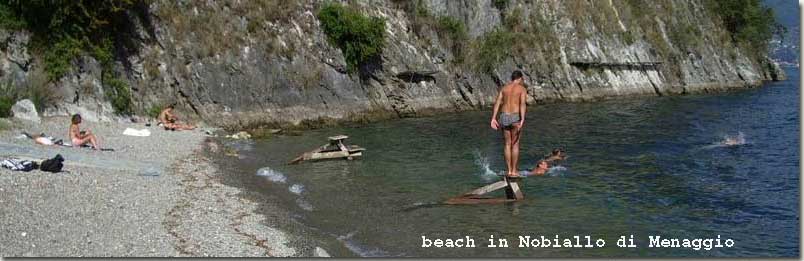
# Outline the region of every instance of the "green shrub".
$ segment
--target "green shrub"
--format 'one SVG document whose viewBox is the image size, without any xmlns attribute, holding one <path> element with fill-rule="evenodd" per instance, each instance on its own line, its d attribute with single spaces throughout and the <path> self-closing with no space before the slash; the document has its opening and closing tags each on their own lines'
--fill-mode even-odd
<svg viewBox="0 0 804 261">
<path fill-rule="evenodd" d="M 164 108 L 165 106 L 161 104 L 154 104 L 145 112 L 146 114 L 146 116 L 156 119 Z"/>
<path fill-rule="evenodd" d="M 478 39 L 475 56 L 475 69 L 480 72 L 488 73 L 492 73 L 496 67 L 504 60 L 509 57 L 515 37 L 514 33 L 501 29 L 497 29 L 484 35 L 479 39 Z"/>
<path fill-rule="evenodd" d="M 106 92 L 114 108 L 120 113 L 126 114 L 130 113 L 131 95 L 127 84 L 115 76 L 112 69 L 114 62 L 113 48 L 118 44 L 124 45 L 133 38 L 129 13 L 140 13 L 136 6 L 146 6 L 152 0 L 81 0 L 63 1 L 41 0 L 0 0 L 0 27 L 23 27 L 33 33 L 31 44 L 34 51 L 42 55 L 44 71 L 48 81 L 57 81 L 71 69 L 73 61 L 82 55 L 88 54 L 95 58 L 102 66 L 102 79 L 104 86 L 108 88 Z M 30 85 L 25 95 L 33 101 L 39 109 L 53 101 L 53 92 L 46 89 L 47 81 Z"/>
<path fill-rule="evenodd" d="M 700 30 L 696 26 L 690 24 L 675 26 L 670 28 L 669 37 L 672 42 L 676 45 L 682 48 L 686 48 L 690 47 L 695 46 L 701 43 L 703 36 Z"/>
<path fill-rule="evenodd" d="M 7 120 L 0 119 L 0 130 L 8 130 L 13 128 L 12 124 Z"/>
<path fill-rule="evenodd" d="M 110 88 L 107 88 L 107 95 L 110 99 L 113 107 L 118 113 L 125 115 L 131 115 L 131 95 L 128 84 L 124 81 L 118 78 L 114 77 L 104 82 Z"/>
<path fill-rule="evenodd" d="M 151 0 L 83 0 L 63 1 L 41 0 L 0 0 L 0 25 L 23 26 L 33 33 L 32 43 L 35 50 L 41 52 L 46 73 L 51 81 L 58 79 L 69 70 L 72 60 L 87 52 L 93 55 L 98 54 L 92 50 L 98 46 L 105 48 L 115 39 L 130 39 L 132 36 L 124 36 L 131 29 L 131 23 L 128 19 L 127 12 L 134 10 L 138 3 L 146 3 Z M 94 57 L 100 60 L 112 59 L 110 54 L 108 57 Z"/>
<path fill-rule="evenodd" d="M 468 37 L 466 29 L 462 21 L 449 16 L 442 16 L 438 18 L 438 23 L 437 30 L 442 38 L 447 38 L 449 46 L 453 54 L 456 63 L 463 63 L 463 49 Z"/>
<path fill-rule="evenodd" d="M 12 30 L 16 30 L 23 29 L 27 26 L 24 20 L 17 16 L 9 6 L 0 3 L 0 28 Z"/>
<path fill-rule="evenodd" d="M 775 20 L 773 10 L 763 6 L 761 0 L 731 0 L 727 1 L 713 0 L 704 0 L 705 6 L 710 13 L 720 17 L 725 27 L 730 34 L 734 42 L 746 45 L 758 52 L 763 54 L 767 52 L 768 44 L 774 34 L 779 34 L 783 29 Z"/>
<path fill-rule="evenodd" d="M 4 96 L 0 96 L 0 117 L 8 117 L 12 116 L 11 109 L 15 102 L 13 98 L 11 97 Z"/>
<path fill-rule="evenodd" d="M 514 8 L 509 15 L 505 16 L 503 20 L 503 25 L 504 23 L 505 27 L 512 31 L 519 32 L 523 31 L 523 16 L 522 12 L 523 12 L 521 8 Z"/>
<path fill-rule="evenodd" d="M 42 113 L 45 108 L 56 102 L 58 98 L 58 94 L 49 88 L 49 84 L 48 77 L 42 67 L 36 67 L 30 72 L 29 81 L 24 88 L 13 91 L 12 92 L 16 100 L 29 99 L 34 103 L 35 107 L 39 113 Z"/>
<path fill-rule="evenodd" d="M 466 35 L 466 30 L 462 22 L 459 20 L 450 16 L 441 16 L 438 20 L 439 30 L 447 33 L 456 39 L 462 37 Z"/>
<path fill-rule="evenodd" d="M 385 39 L 385 23 L 384 19 L 376 17 L 368 17 L 361 14 L 356 10 L 334 3 L 328 3 L 318 11 L 317 16 L 321 24 L 322 29 L 327 36 L 330 43 L 338 47 L 342 51 L 347 63 L 348 71 L 354 72 L 360 65 L 380 56 L 384 45 Z"/>
<path fill-rule="evenodd" d="M 493 3 L 494 7 L 502 11 L 503 10 L 508 6 L 509 0 L 493 0 Z"/>
<path fill-rule="evenodd" d="M 64 37 L 51 46 L 44 49 L 44 57 L 43 61 L 45 70 L 50 81 L 56 81 L 69 71 L 72 65 L 72 60 L 79 56 L 82 52 L 83 46 L 83 42 L 71 37 Z"/>
</svg>

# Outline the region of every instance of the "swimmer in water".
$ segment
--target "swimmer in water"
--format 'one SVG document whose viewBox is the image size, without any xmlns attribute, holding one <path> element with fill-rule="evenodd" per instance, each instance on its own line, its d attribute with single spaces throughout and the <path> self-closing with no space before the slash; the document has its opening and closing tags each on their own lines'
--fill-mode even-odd
<svg viewBox="0 0 804 261">
<path fill-rule="evenodd" d="M 550 167 L 557 161 L 562 161 L 566 159 L 566 154 L 563 149 L 555 148 L 552 152 L 543 159 L 538 161 L 536 167 L 533 168 L 528 174 L 531 176 L 543 175 L 547 173 Z"/>
<path fill-rule="evenodd" d="M 530 171 L 529 175 L 532 176 L 540 176 L 546 174 L 549 169 L 549 163 L 545 160 L 540 160 L 534 169 Z"/>
<path fill-rule="evenodd" d="M 547 155 L 545 159 L 548 162 L 565 160 L 566 158 L 566 154 L 564 150 L 559 148 L 556 148 L 552 150 L 551 154 Z"/>
<path fill-rule="evenodd" d="M 739 145 L 740 145 L 744 142 L 742 141 L 741 141 L 740 137 L 726 137 L 725 142 L 724 140 L 723 144 L 728 146 Z"/>
</svg>

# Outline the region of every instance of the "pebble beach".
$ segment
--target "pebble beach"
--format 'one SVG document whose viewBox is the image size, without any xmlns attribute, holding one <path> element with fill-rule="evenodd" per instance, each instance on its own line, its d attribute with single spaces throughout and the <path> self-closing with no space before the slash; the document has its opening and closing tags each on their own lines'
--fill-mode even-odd
<svg viewBox="0 0 804 261">
<path fill-rule="evenodd" d="M 271 256 L 285 257 L 297 255 L 283 232 L 268 225 L 264 216 L 255 213 L 258 204 L 238 196 L 240 189 L 221 184 L 220 173 L 207 155 L 220 152 L 221 146 L 212 138 L 201 130 L 177 132 L 164 131 L 155 126 L 147 127 L 142 123 L 84 122 L 81 127 L 90 130 L 100 138 L 101 148 L 111 148 L 115 151 L 96 151 L 86 148 L 38 145 L 29 139 L 21 137 L 22 130 L 32 134 L 44 133 L 57 139 L 67 140 L 68 117 L 54 117 L 36 123 L 19 120 L 4 120 L 7 127 L 0 132 L 0 159 L 13 157 L 39 161 L 61 154 L 65 159 L 63 173 L 53 173 L 36 170 L 25 172 L 0 169 L 0 257 L 151 257 L 166 256 L 221 257 L 244 256 L 262 257 Z M 147 138 L 122 135 L 126 128 L 147 129 L 152 133 Z"/>
</svg>

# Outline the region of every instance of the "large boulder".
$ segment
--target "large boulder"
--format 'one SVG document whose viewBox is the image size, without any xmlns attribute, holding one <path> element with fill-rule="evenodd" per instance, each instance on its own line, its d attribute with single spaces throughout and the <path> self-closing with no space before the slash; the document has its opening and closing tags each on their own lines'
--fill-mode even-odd
<svg viewBox="0 0 804 261">
<path fill-rule="evenodd" d="M 37 112 L 34 104 L 31 100 L 27 99 L 23 99 L 15 103 L 11 108 L 14 118 L 31 121 L 38 123 L 40 123 L 41 120 Z"/>
</svg>

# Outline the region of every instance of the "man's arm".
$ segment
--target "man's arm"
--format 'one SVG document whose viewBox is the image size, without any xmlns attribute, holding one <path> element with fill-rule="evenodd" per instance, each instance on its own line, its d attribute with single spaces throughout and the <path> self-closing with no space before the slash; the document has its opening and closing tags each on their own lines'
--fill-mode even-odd
<svg viewBox="0 0 804 261">
<path fill-rule="evenodd" d="M 523 86 L 523 89 L 520 95 L 520 122 L 519 124 L 521 128 L 524 123 L 526 113 L 527 101 L 527 91 Z"/>
<path fill-rule="evenodd" d="M 490 124 L 493 129 L 496 130 L 499 128 L 497 120 L 498 111 L 503 99 L 502 93 L 501 89 L 498 93 L 495 103 L 493 107 L 493 111 Z"/>
</svg>

